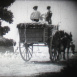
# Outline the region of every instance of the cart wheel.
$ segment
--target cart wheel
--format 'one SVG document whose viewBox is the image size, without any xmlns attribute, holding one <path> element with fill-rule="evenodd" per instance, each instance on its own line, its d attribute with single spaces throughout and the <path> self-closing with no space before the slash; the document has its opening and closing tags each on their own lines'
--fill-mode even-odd
<svg viewBox="0 0 77 77">
<path fill-rule="evenodd" d="M 59 60 L 58 59 L 58 51 L 55 49 L 51 49 L 50 58 L 52 62 Z"/>
<path fill-rule="evenodd" d="M 53 38 L 50 38 L 49 41 L 49 50 L 50 58 L 51 62 L 57 61 L 58 59 L 58 52 L 57 48 L 53 47 L 52 40 L 53 42 Z"/>
<path fill-rule="evenodd" d="M 31 59 L 33 52 L 33 44 L 29 44 L 19 43 L 19 47 L 20 53 L 21 56 L 24 61 L 29 61 Z"/>
</svg>

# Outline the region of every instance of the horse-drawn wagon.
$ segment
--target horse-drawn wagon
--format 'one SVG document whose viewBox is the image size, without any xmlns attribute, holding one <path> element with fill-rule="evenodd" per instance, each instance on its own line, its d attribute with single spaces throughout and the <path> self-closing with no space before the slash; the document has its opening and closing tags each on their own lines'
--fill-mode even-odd
<svg viewBox="0 0 77 77">
<path fill-rule="evenodd" d="M 17 26 L 19 33 L 20 40 L 19 43 L 19 49 L 21 56 L 23 60 L 28 61 L 31 59 L 33 52 L 33 46 L 42 46 L 43 45 L 44 46 L 48 46 L 49 50 L 50 58 L 51 61 L 54 61 L 59 59 L 58 56 L 60 56 L 56 53 L 60 51 L 59 47 L 58 46 L 60 46 L 60 48 L 62 48 L 62 44 L 61 46 L 58 44 L 60 44 L 60 40 L 59 42 L 60 38 L 60 34 L 59 37 L 57 33 L 58 33 L 57 27 L 56 29 L 55 26 L 50 24 L 48 24 L 42 23 L 44 24 L 40 23 L 21 23 L 17 25 Z M 56 36 L 53 37 L 53 33 L 56 32 Z M 38 45 L 38 44 L 42 44 L 42 45 Z"/>
</svg>

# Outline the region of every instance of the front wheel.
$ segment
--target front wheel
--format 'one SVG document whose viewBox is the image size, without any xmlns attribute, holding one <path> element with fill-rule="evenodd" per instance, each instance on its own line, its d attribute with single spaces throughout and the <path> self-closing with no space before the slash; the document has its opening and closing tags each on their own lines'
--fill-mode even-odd
<svg viewBox="0 0 77 77">
<path fill-rule="evenodd" d="M 29 61 L 31 59 L 33 52 L 33 44 L 20 43 L 19 42 L 19 46 L 20 54 L 21 56 L 24 61 Z"/>
<path fill-rule="evenodd" d="M 58 60 L 58 51 L 56 47 L 57 46 L 53 46 L 53 42 L 51 41 L 53 41 L 53 37 L 49 39 L 49 43 L 48 44 L 49 48 L 50 60 L 53 62 Z"/>
<path fill-rule="evenodd" d="M 56 49 L 52 48 L 50 52 L 50 59 L 52 62 L 57 61 L 58 61 L 58 51 Z"/>
</svg>

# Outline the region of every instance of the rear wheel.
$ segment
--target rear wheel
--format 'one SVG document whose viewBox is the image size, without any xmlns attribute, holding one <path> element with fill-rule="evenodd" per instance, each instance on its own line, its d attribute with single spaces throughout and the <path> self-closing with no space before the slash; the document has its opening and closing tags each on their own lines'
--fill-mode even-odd
<svg viewBox="0 0 77 77">
<path fill-rule="evenodd" d="M 20 53 L 21 56 L 24 61 L 29 61 L 31 59 L 33 52 L 33 44 L 21 43 L 19 43 L 19 47 Z"/>
</svg>

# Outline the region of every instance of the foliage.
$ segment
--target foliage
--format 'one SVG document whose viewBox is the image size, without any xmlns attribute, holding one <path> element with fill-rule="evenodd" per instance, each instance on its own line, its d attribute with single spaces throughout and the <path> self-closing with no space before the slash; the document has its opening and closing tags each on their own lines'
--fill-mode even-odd
<svg viewBox="0 0 77 77">
<path fill-rule="evenodd" d="M 11 6 L 11 4 L 16 0 L 0 0 L 0 7 L 4 8 L 5 7 Z"/>
<path fill-rule="evenodd" d="M 11 24 L 13 21 L 13 13 L 11 11 L 7 9 L 10 5 L 11 7 L 11 4 L 16 0 L 0 0 L 0 20 L 3 20 Z M 1 26 L 1 21 L 0 23 L 0 34 L 1 36 L 6 34 L 6 32 L 7 34 L 10 29 L 8 26 L 2 27 Z"/>
<path fill-rule="evenodd" d="M 7 34 L 9 30 L 10 32 L 10 28 L 7 26 L 3 27 L 0 27 L 0 30 L 1 36 L 6 34 L 6 32 Z"/>
<path fill-rule="evenodd" d="M 11 4 L 16 0 L 0 0 L 0 18 L 5 21 L 11 23 L 13 22 L 13 13 L 11 11 L 7 10 L 7 7 L 11 6 Z"/>
<path fill-rule="evenodd" d="M 0 17 L 1 19 L 6 21 L 7 22 L 12 23 L 13 21 L 13 13 L 12 12 L 7 10 L 8 9 L 0 8 Z"/>
<path fill-rule="evenodd" d="M 0 46 L 11 46 L 16 45 L 16 43 L 13 39 L 9 39 L 1 37 L 0 40 Z"/>
</svg>

